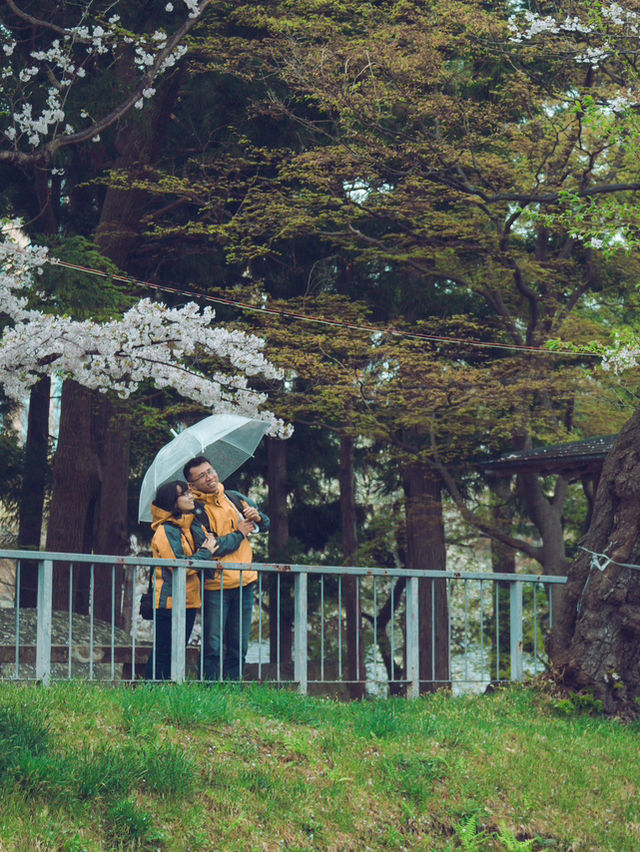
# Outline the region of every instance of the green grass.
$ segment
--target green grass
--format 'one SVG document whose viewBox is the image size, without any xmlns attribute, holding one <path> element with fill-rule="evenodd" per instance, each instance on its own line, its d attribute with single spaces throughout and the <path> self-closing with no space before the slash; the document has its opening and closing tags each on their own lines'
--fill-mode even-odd
<svg viewBox="0 0 640 852">
<path fill-rule="evenodd" d="M 41 688 L 0 682 L 0 852 L 127 850 L 356 850 L 608 850 L 619 852 L 640 850 L 640 726 L 603 719 L 594 702 L 556 700 L 536 688 L 510 688 L 491 695 L 453 699 L 439 693 L 413 702 L 398 700 L 346 703 L 300 696 L 295 692 L 255 686 L 207 688 L 196 684 L 104 688 L 78 683 Z"/>
</svg>

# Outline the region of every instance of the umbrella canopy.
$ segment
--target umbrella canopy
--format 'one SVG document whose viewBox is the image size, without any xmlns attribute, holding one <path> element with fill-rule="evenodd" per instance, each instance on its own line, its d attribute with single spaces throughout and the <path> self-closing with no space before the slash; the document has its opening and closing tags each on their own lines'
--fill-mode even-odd
<svg viewBox="0 0 640 852">
<path fill-rule="evenodd" d="M 251 457 L 268 427 L 268 423 L 238 415 L 224 414 L 209 416 L 181 432 L 170 442 L 160 449 L 144 477 L 139 498 L 139 521 L 152 521 L 151 505 L 159 486 L 174 479 L 183 479 L 182 469 L 186 463 L 196 456 L 204 456 L 210 461 L 222 481 Z"/>
</svg>

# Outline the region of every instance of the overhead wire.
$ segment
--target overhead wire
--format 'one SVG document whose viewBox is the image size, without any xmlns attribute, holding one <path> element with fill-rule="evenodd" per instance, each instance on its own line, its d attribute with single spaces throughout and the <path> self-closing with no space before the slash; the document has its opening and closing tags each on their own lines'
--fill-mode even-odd
<svg viewBox="0 0 640 852">
<path fill-rule="evenodd" d="M 578 352 L 572 349 L 556 348 L 552 349 L 539 346 L 464 338 L 447 335 L 438 335 L 390 327 L 383 327 L 329 318 L 287 309 L 258 305 L 235 299 L 212 295 L 142 280 L 131 276 L 108 272 L 90 267 L 72 263 L 53 257 L 47 257 L 44 262 L 72 270 L 121 282 L 129 285 L 223 305 L 241 310 L 276 315 L 301 321 L 365 332 L 371 334 L 384 334 L 398 337 L 422 340 L 429 342 L 466 346 L 477 348 L 506 350 L 541 355 L 563 355 L 575 357 L 602 357 L 599 353 L 585 352 Z M 16 247 L 11 250 L 20 253 L 21 249 Z"/>
</svg>

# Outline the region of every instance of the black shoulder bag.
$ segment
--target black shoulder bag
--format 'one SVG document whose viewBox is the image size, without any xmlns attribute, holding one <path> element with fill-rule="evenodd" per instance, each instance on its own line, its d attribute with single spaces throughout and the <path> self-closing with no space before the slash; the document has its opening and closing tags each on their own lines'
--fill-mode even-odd
<svg viewBox="0 0 640 852">
<path fill-rule="evenodd" d="M 154 596 L 153 583 L 155 568 L 151 568 L 149 576 L 148 590 L 141 595 L 139 610 L 140 615 L 143 620 L 149 621 L 153 620 L 154 604 Z"/>
</svg>

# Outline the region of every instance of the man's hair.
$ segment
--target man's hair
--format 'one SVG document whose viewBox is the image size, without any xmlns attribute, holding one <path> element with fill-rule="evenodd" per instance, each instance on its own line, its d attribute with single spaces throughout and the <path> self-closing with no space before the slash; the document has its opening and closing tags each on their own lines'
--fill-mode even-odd
<svg viewBox="0 0 640 852">
<path fill-rule="evenodd" d="M 183 474 L 188 483 L 190 480 L 190 473 L 191 469 L 204 463 L 210 464 L 209 460 L 203 456 L 197 456 L 186 463 L 183 469 Z"/>
</svg>

